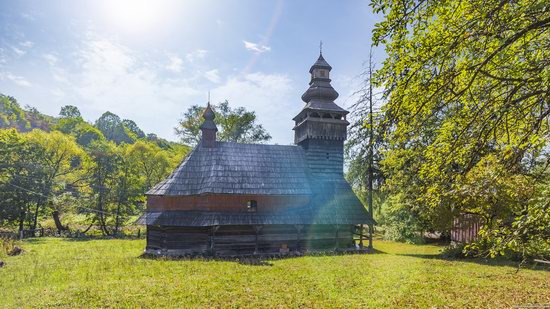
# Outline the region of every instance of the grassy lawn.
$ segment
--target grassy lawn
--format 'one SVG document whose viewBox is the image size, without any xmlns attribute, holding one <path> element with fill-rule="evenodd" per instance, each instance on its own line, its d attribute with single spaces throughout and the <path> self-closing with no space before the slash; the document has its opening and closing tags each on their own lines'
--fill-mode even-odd
<svg viewBox="0 0 550 309">
<path fill-rule="evenodd" d="M 448 260 L 437 258 L 441 247 L 430 245 L 411 245 L 381 241 L 374 242 L 380 253 L 369 255 L 315 256 L 266 261 L 261 265 L 253 265 L 234 261 L 188 260 L 182 261 L 138 259 L 145 245 L 145 240 L 100 240 L 78 241 L 48 238 L 26 240 L 22 246 L 28 251 L 20 256 L 3 258 L 8 265 L 0 269 L 0 307 L 115 307 L 179 307 L 192 305 L 224 307 L 257 307 L 261 305 L 285 307 L 434 307 L 496 307 L 510 307 L 516 304 L 550 304 L 550 271 L 523 269 L 517 273 L 514 265 L 480 260 Z"/>
</svg>

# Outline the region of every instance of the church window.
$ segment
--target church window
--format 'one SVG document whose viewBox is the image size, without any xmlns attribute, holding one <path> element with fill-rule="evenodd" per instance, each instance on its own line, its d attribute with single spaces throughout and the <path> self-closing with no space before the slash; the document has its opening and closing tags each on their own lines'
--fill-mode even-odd
<svg viewBox="0 0 550 309">
<path fill-rule="evenodd" d="M 325 70 L 320 70 L 319 73 L 320 73 L 320 77 L 325 77 Z"/>
<path fill-rule="evenodd" d="M 247 211 L 250 212 L 256 212 L 257 210 L 257 201 L 253 200 L 249 200 L 247 204 Z"/>
</svg>

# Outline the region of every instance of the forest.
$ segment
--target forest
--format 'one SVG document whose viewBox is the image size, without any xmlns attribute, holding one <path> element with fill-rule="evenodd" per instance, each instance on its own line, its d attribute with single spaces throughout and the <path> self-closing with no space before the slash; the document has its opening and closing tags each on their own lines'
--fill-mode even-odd
<svg viewBox="0 0 550 309">
<path fill-rule="evenodd" d="M 126 233 L 134 233 L 136 229 L 134 222 L 145 209 L 145 192 L 166 177 L 185 157 L 200 138 L 199 126 L 204 108 L 194 104 L 182 117 L 176 131 L 186 143 L 171 142 L 151 134 L 145 134 L 134 121 L 122 118 L 110 112 L 105 112 L 93 124 L 84 120 L 76 106 L 62 106 L 58 117 L 48 116 L 31 107 L 21 108 L 16 99 L 5 95 L 0 95 L 0 227 L 12 231 L 34 230 L 46 228 L 52 233 L 80 233 L 89 235 L 122 236 Z M 226 100 L 215 107 L 220 128 L 219 139 L 224 141 L 245 142 L 262 142 L 272 138 L 262 126 L 256 123 L 256 114 L 241 107 L 233 109 Z"/>
</svg>

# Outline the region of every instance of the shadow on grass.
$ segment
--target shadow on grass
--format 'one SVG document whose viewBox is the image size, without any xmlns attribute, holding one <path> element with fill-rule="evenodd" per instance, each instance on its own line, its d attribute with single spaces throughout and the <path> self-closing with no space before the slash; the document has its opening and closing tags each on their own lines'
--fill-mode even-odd
<svg viewBox="0 0 550 309">
<path fill-rule="evenodd" d="M 47 241 L 46 240 L 44 237 L 38 237 L 36 238 L 26 238 L 21 241 L 25 243 L 37 244 L 41 244 Z"/>
<path fill-rule="evenodd" d="M 131 240 L 146 239 L 143 237 L 138 238 L 135 236 L 119 236 L 115 237 L 111 236 L 94 236 L 92 237 L 72 237 L 62 238 L 66 241 L 78 242 L 82 242 L 98 240 Z"/>
<path fill-rule="evenodd" d="M 507 259 L 503 257 L 493 258 L 495 259 L 485 258 L 465 257 L 463 258 L 446 256 L 446 255 L 442 253 L 438 254 L 405 254 L 393 253 L 391 254 L 402 256 L 425 259 L 434 260 L 438 260 L 450 262 L 457 262 L 472 263 L 485 266 L 500 267 L 513 267 L 517 269 L 526 269 L 535 270 L 550 271 L 550 267 L 539 264 L 533 263 L 525 263 L 521 265 L 521 261 L 515 261 Z M 381 253 L 389 254 L 385 252 Z"/>
<path fill-rule="evenodd" d="M 315 257 L 338 256 L 348 255 L 369 254 L 385 254 L 385 252 L 374 249 L 369 252 L 367 250 L 361 251 L 342 252 L 332 251 L 306 252 L 293 252 L 284 255 L 278 254 L 262 254 L 257 256 L 253 255 L 235 256 L 227 256 L 223 257 L 219 256 L 194 255 L 176 256 L 157 255 L 145 253 L 139 256 L 139 258 L 144 259 L 163 261 L 215 261 L 234 262 L 242 265 L 257 266 L 273 266 L 272 262 L 280 260 L 297 259 L 305 257 Z"/>
</svg>

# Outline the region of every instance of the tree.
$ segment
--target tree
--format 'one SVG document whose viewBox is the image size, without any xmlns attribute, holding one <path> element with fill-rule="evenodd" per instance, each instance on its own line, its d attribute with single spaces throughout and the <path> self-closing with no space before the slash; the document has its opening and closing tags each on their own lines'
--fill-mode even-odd
<svg viewBox="0 0 550 309">
<path fill-rule="evenodd" d="M 122 121 L 123 127 L 134 135 L 136 139 L 141 139 L 146 137 L 145 133 L 141 130 L 133 120 L 125 119 Z"/>
<path fill-rule="evenodd" d="M 465 205 L 458 202 L 459 185 L 466 185 L 465 178 L 482 164 L 489 164 L 494 169 L 504 168 L 509 173 L 496 175 L 503 181 L 513 181 L 515 175 L 530 174 L 534 167 L 530 162 L 538 162 L 549 140 L 550 82 L 548 73 L 550 53 L 550 5 L 545 1 L 500 1 L 490 2 L 479 0 L 455 1 L 401 1 L 377 0 L 373 2 L 374 11 L 384 14 L 384 20 L 376 26 L 373 37 L 374 44 L 385 44 L 388 56 L 376 76 L 377 85 L 385 88 L 388 101 L 383 110 L 388 148 L 384 153 L 383 168 L 387 177 L 387 186 L 395 194 L 399 193 L 421 220 L 433 228 L 444 231 L 449 228 L 453 216 L 464 209 Z M 498 230 L 504 226 L 514 229 L 510 223 L 518 213 L 514 212 L 511 219 L 501 224 L 483 226 L 487 230 Z M 515 209 L 510 204 L 502 209 Z M 505 203 L 517 203 L 513 199 Z"/>
<path fill-rule="evenodd" d="M 30 207 L 43 197 L 40 195 L 41 181 L 44 177 L 44 171 L 39 163 L 40 159 L 38 155 L 43 149 L 37 148 L 37 144 L 29 143 L 25 136 L 19 133 L 14 129 L 9 130 L 0 130 L 0 217 L 8 222 L 17 222 L 19 226 L 19 230 L 23 230 L 26 221 L 31 227 L 32 221 Z"/>
<path fill-rule="evenodd" d="M 159 182 L 167 176 L 171 167 L 169 156 L 156 145 L 149 142 L 139 141 L 129 146 L 126 151 L 126 156 L 130 161 L 134 168 L 133 169 L 134 174 L 143 176 L 143 183 L 142 190 L 144 192 L 152 188 L 152 186 Z"/>
<path fill-rule="evenodd" d="M 219 129 L 218 136 L 218 140 L 245 143 L 259 143 L 267 141 L 271 139 L 270 135 L 261 124 L 257 124 L 255 112 L 248 111 L 243 107 L 239 107 L 234 109 L 229 106 L 229 102 L 227 100 L 217 105 L 213 106 L 216 116 L 215 121 Z M 179 125 L 175 129 L 177 135 L 179 135 L 183 143 L 191 145 L 195 145 L 200 141 L 201 135 L 200 126 L 203 122 L 202 115 L 205 108 L 197 105 L 190 107 L 179 122 Z"/>
<path fill-rule="evenodd" d="M 66 105 L 61 108 L 59 115 L 63 118 L 82 118 L 79 109 L 75 106 L 70 105 Z"/>
<path fill-rule="evenodd" d="M 384 197 L 380 189 L 383 179 L 379 164 L 381 157 L 380 152 L 377 150 L 383 142 L 380 129 L 378 129 L 380 121 L 380 113 L 374 111 L 375 107 L 375 101 L 379 100 L 373 92 L 373 77 L 374 65 L 372 62 L 372 49 L 370 51 L 368 65 L 363 86 L 357 93 L 359 97 L 358 101 L 352 106 L 352 122 L 348 134 L 348 139 L 346 143 L 345 152 L 348 163 L 348 168 L 346 176 L 360 197 L 366 201 L 369 213 L 374 216 L 373 200 L 376 195 L 377 201 L 377 207 L 379 214 Z M 369 225 L 369 248 L 372 248 L 372 237 L 373 225 Z"/>
<path fill-rule="evenodd" d="M 96 128 L 100 130 L 107 139 L 113 141 L 118 144 L 123 143 L 133 143 L 134 141 L 125 127 L 119 116 L 110 112 L 105 112 L 100 118 L 96 120 L 95 124 Z"/>
<path fill-rule="evenodd" d="M 112 204 L 113 196 L 116 196 L 114 188 L 116 187 L 118 173 L 119 155 L 116 149 L 116 144 L 109 141 L 93 141 L 88 148 L 89 155 L 94 163 L 90 165 L 89 174 L 89 184 L 90 190 L 95 201 L 94 206 L 92 223 L 97 222 L 101 230 L 104 235 L 110 235 L 111 231 L 108 228 L 109 218 L 113 215 L 112 210 Z"/>
<path fill-rule="evenodd" d="M 77 143 L 74 138 L 57 131 L 49 133 L 39 130 L 34 130 L 26 135 L 28 142 L 35 145 L 35 149 L 41 149 L 35 154 L 38 159 L 38 163 L 42 171 L 42 179 L 39 179 L 40 184 L 38 193 L 41 195 L 36 202 L 33 218 L 32 230 L 36 228 L 38 223 L 38 218 L 40 214 L 55 195 L 62 192 L 67 184 L 73 184 L 83 178 L 83 165 L 87 160 L 87 156 Z"/>
<path fill-rule="evenodd" d="M 75 137 L 78 144 L 84 146 L 88 146 L 92 141 L 97 140 L 101 140 L 105 139 L 103 133 L 92 125 L 82 119 L 80 112 L 77 107 L 68 105 L 61 108 L 60 114 L 61 118 L 58 122 L 53 128 L 66 134 L 69 134 Z"/>
</svg>

